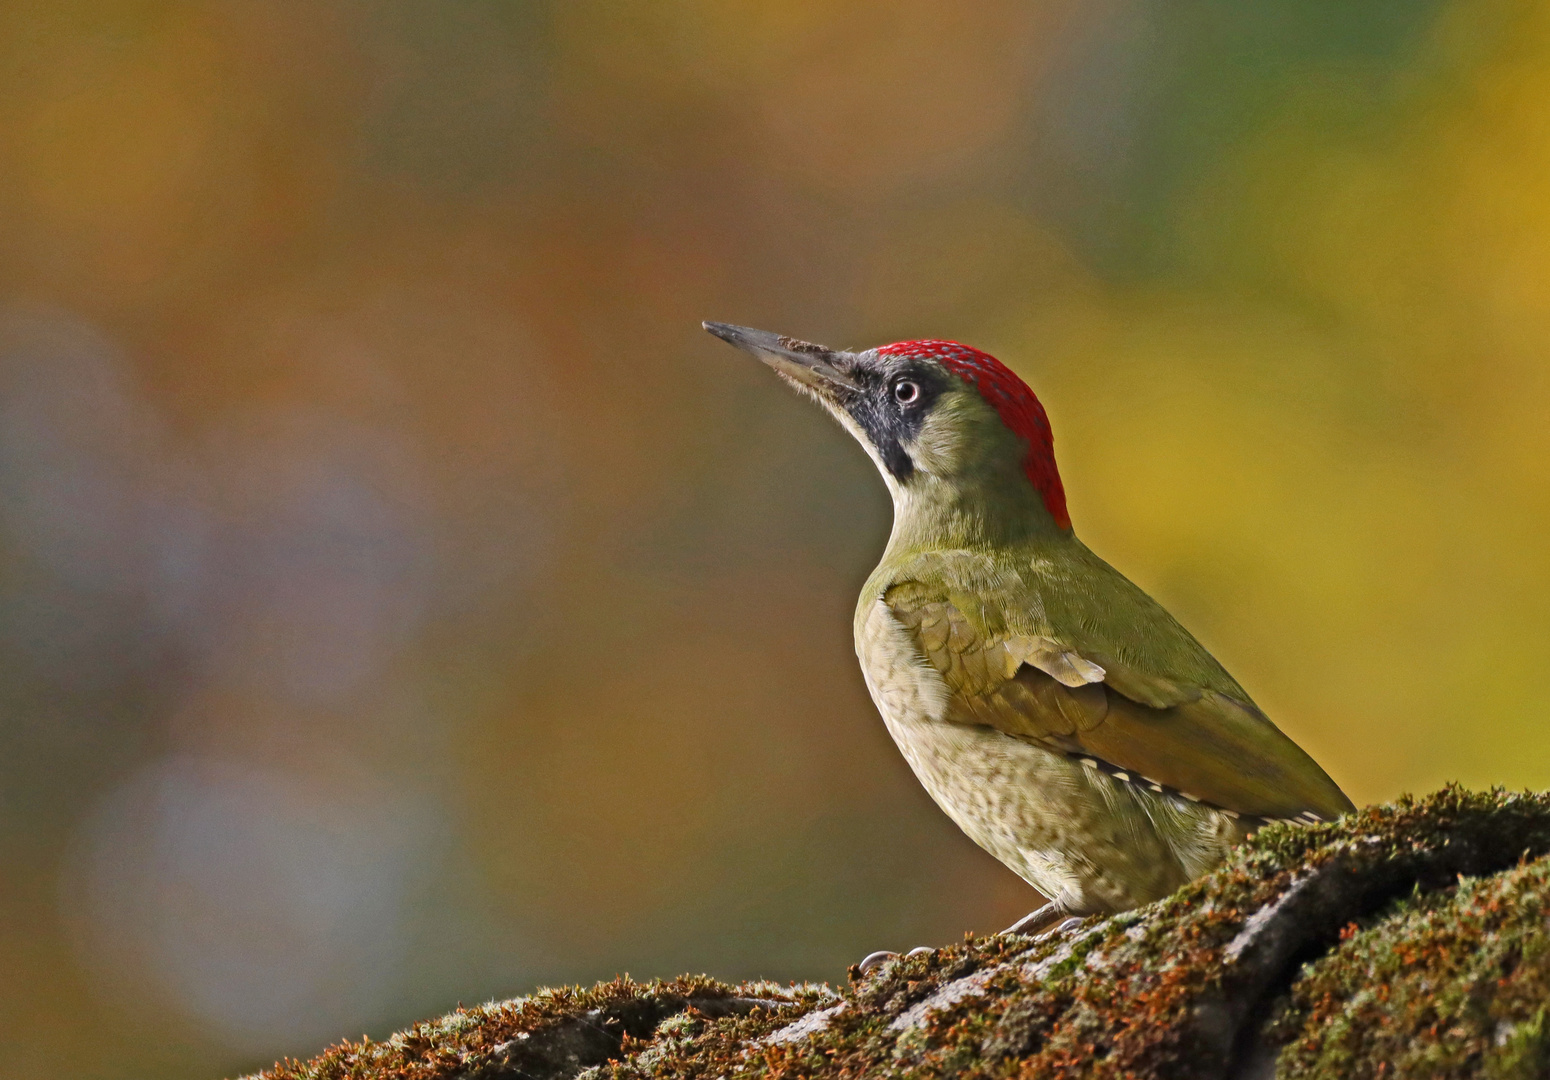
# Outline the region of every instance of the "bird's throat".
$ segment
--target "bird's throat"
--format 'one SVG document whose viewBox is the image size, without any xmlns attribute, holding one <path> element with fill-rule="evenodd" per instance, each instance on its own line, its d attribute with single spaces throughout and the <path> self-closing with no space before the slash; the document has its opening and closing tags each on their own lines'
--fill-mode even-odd
<svg viewBox="0 0 1550 1080">
<path fill-rule="evenodd" d="M 1002 550 L 1034 542 L 1063 540 L 1072 536 L 1071 529 L 1056 522 L 1041 495 L 1021 473 L 1004 477 L 992 476 L 971 484 L 951 482 L 926 474 L 918 474 L 906 485 L 892 485 L 894 519 L 888 552 L 931 549 Z"/>
</svg>

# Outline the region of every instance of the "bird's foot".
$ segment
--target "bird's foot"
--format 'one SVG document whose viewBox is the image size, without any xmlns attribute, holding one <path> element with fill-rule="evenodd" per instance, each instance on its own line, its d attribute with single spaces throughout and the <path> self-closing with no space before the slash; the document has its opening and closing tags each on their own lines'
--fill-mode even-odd
<svg viewBox="0 0 1550 1080">
<path fill-rule="evenodd" d="M 1014 934 L 1034 936 L 1047 929 L 1053 934 L 1064 933 L 1080 925 L 1083 920 L 1069 915 L 1067 911 L 1057 903 L 1051 902 L 1024 917 L 1002 932 L 1004 934 Z"/>
<path fill-rule="evenodd" d="M 860 974 L 864 977 L 876 970 L 888 961 L 897 958 L 900 954 L 890 951 L 878 951 L 870 954 L 862 960 L 858 966 Z M 925 946 L 921 946 L 910 950 L 905 956 L 914 956 L 934 952 L 932 948 Z"/>
</svg>

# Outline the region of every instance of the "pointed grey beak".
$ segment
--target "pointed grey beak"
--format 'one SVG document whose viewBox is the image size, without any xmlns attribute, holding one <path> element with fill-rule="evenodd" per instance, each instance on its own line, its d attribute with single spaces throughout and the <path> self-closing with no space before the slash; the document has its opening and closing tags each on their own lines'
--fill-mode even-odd
<svg viewBox="0 0 1550 1080">
<path fill-rule="evenodd" d="M 831 390 L 836 386 L 854 390 L 860 386 L 844 369 L 847 364 L 848 354 L 777 334 L 735 325 L 707 321 L 702 323 L 705 330 L 738 348 L 754 355 L 781 374 L 814 390 Z"/>
</svg>

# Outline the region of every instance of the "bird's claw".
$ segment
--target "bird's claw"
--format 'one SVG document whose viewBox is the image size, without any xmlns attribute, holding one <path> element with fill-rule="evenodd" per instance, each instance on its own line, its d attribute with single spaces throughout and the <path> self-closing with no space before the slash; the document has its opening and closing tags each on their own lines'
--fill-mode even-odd
<svg viewBox="0 0 1550 1080">
<path fill-rule="evenodd" d="M 884 950 L 871 953 L 862 960 L 858 966 L 859 972 L 863 977 L 868 975 L 888 961 L 897 957 L 898 953 Z"/>
<path fill-rule="evenodd" d="M 1049 903 L 1022 918 L 1001 933 L 1006 934 L 1015 934 L 1045 938 L 1065 933 L 1082 924 L 1082 918 L 1067 915 L 1066 911 L 1053 903 Z"/>
<path fill-rule="evenodd" d="M 1044 929 L 1061 916 L 1062 912 L 1054 903 L 1048 903 L 1018 920 L 1001 933 L 1006 934 L 1032 935 Z"/>
<path fill-rule="evenodd" d="M 858 966 L 859 973 L 865 977 L 881 967 L 889 961 L 898 958 L 900 954 L 890 951 L 877 951 L 870 954 L 862 960 Z M 926 946 L 920 946 L 912 949 L 904 955 L 910 957 L 934 952 L 933 948 Z"/>
<path fill-rule="evenodd" d="M 1084 919 L 1077 917 L 1068 917 L 1051 929 L 1046 931 L 1038 936 L 1038 940 L 1044 940 L 1070 932 L 1082 925 Z"/>
</svg>

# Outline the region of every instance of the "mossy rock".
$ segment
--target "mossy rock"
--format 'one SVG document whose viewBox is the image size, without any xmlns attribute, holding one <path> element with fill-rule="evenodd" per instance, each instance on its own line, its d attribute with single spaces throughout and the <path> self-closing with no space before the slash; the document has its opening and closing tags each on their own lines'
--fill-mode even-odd
<svg viewBox="0 0 1550 1080">
<path fill-rule="evenodd" d="M 261 1075 L 266 1080 L 544 1080 L 585 1075 L 586 1079 L 881 1076 L 1133 1078 L 1550 1078 L 1550 795 L 1468 792 L 1453 786 L 1428 797 L 1369 808 L 1327 826 L 1268 826 L 1217 871 L 1154 905 L 1039 937 L 997 936 L 897 959 L 839 991 L 822 985 L 724 984 L 698 976 L 645 984 L 621 980 L 586 989 L 563 989 L 456 1012 L 379 1042 L 343 1043 L 310 1062 L 286 1062 Z"/>
</svg>

